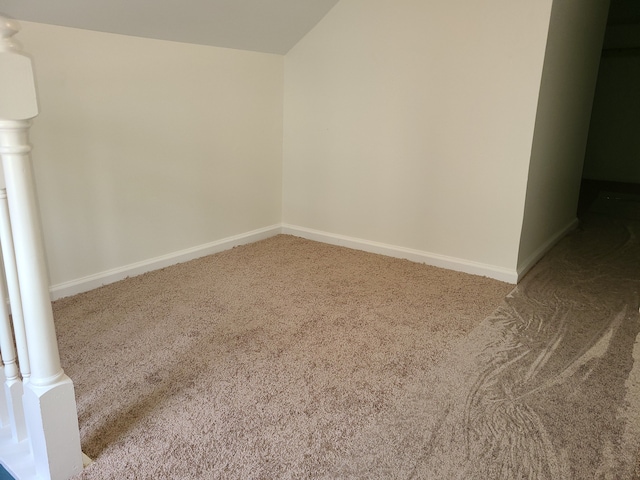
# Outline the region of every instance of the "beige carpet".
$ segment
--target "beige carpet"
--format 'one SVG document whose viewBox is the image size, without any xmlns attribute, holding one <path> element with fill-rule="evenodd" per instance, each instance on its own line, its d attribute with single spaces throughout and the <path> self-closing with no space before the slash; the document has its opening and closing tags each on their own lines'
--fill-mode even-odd
<svg viewBox="0 0 640 480">
<path fill-rule="evenodd" d="M 54 303 L 63 366 L 76 385 L 83 450 L 95 461 L 77 478 L 96 479 L 136 479 L 423 478 L 427 479 L 550 478 L 631 478 L 638 448 L 639 373 L 633 359 L 640 356 L 634 342 L 638 331 L 638 225 L 593 217 L 592 225 L 566 239 L 505 299 L 513 287 L 497 281 L 285 236 L 274 238 L 131 279 Z"/>
</svg>

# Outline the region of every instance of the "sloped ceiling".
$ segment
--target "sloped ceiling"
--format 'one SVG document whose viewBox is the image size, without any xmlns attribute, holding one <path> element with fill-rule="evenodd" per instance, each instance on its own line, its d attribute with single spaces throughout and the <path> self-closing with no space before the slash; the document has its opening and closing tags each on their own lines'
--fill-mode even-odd
<svg viewBox="0 0 640 480">
<path fill-rule="evenodd" d="M 3 0 L 0 4 L 0 13 L 16 19 L 91 30 L 167 40 L 279 54 L 285 54 L 310 30 L 322 19 L 338 0 Z"/>
</svg>

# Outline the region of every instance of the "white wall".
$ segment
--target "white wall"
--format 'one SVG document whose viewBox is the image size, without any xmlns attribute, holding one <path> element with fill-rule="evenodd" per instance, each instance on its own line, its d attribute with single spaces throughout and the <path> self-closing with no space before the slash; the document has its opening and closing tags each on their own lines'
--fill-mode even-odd
<svg viewBox="0 0 640 480">
<path fill-rule="evenodd" d="M 416 0 L 341 0 L 329 13 L 285 58 L 283 194 L 283 219 L 286 224 L 427 252 L 466 262 L 474 262 L 515 273 L 534 123 L 552 0 L 488 0 L 481 2 L 465 0 L 420 1 Z"/>
<path fill-rule="evenodd" d="M 41 112 L 32 126 L 33 157 L 52 284 L 57 285 L 261 228 L 281 223 L 281 197 L 283 56 L 152 40 L 23 22 L 19 38 L 34 59 Z"/>
<path fill-rule="evenodd" d="M 280 223 L 418 254 L 417 258 L 446 259 L 449 266 L 474 265 L 487 274 L 510 279 L 569 221 L 577 199 L 573 182 L 586 126 L 581 112 L 588 110 L 589 74 L 595 66 L 589 53 L 597 43 L 599 15 L 607 0 L 590 0 L 584 13 L 568 0 L 556 0 L 546 62 L 544 58 L 553 0 L 420 1 L 342 0 L 286 57 L 114 35 L 24 22 L 20 38 L 35 60 L 41 112 L 32 129 L 33 156 L 53 285 L 60 285 L 203 245 Z M 567 88 L 578 77 L 583 79 L 576 88 Z M 540 89 L 544 61 L 545 79 Z"/>
<path fill-rule="evenodd" d="M 546 249 L 575 223 L 577 206 L 590 117 L 609 3 L 609 0 L 554 0 L 550 23 L 528 179 L 526 202 L 518 264 L 519 271 L 524 272 L 535 262 Z"/>
</svg>

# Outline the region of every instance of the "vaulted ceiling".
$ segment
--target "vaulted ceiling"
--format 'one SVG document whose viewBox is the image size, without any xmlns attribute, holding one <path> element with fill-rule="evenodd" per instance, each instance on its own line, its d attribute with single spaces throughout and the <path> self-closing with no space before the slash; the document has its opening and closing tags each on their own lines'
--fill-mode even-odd
<svg viewBox="0 0 640 480">
<path fill-rule="evenodd" d="M 338 0 L 54 0 L 4 0 L 0 6 L 0 13 L 16 19 L 99 31 L 182 42 L 281 54 L 285 54 L 310 30 L 322 19 Z"/>
<path fill-rule="evenodd" d="M 311 30 L 339 0 L 4 0 L 0 6 L 0 13 L 17 19 L 113 33 L 270 53 L 285 54 L 310 30 Z M 640 25 L 640 0 L 611 0 L 611 7 L 608 20 L 610 33 L 605 44 L 612 47 L 629 46 L 637 47 Z"/>
</svg>

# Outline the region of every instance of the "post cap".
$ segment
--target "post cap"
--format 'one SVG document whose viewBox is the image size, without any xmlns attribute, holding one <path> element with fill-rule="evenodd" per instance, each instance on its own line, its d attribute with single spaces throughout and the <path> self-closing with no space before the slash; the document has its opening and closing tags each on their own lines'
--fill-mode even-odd
<svg viewBox="0 0 640 480">
<path fill-rule="evenodd" d="M 15 20 L 0 14 L 0 120 L 24 120 L 34 118 L 38 113 L 35 85 L 31 59 L 23 53 L 20 44 L 14 37 L 20 30 L 20 24 Z"/>
</svg>

